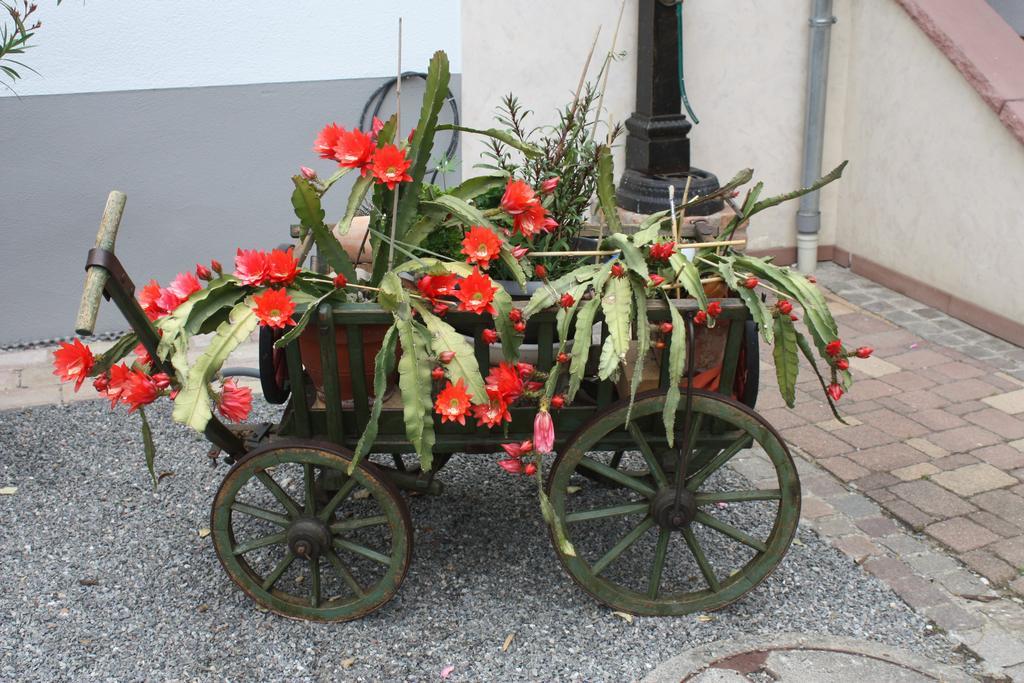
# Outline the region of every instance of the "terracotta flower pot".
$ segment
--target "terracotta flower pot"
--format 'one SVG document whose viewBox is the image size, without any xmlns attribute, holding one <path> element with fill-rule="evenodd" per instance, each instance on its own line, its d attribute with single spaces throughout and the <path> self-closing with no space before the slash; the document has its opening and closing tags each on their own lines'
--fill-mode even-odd
<svg viewBox="0 0 1024 683">
<path fill-rule="evenodd" d="M 318 396 L 323 396 L 324 383 L 318 331 L 315 325 L 309 325 L 300 335 L 299 344 L 302 361 L 317 391 Z M 374 366 L 376 354 L 380 350 L 389 325 L 367 325 L 361 327 L 363 346 L 363 374 L 368 396 L 373 399 Z M 339 329 L 335 341 L 335 351 L 337 359 L 337 378 L 342 401 L 353 399 L 352 377 L 348 339 L 343 329 Z M 389 380 L 389 386 L 393 383 Z"/>
</svg>

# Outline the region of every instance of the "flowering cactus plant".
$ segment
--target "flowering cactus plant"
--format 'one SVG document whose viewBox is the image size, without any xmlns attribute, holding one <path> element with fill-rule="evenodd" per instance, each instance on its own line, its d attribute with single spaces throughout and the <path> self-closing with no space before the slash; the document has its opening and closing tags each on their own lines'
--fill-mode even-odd
<svg viewBox="0 0 1024 683">
<path fill-rule="evenodd" d="M 588 260 L 554 276 L 543 263 L 530 260 L 531 245 L 559 225 L 550 212 L 559 177 L 515 177 L 500 167 L 444 191 L 423 183 L 449 78 L 447 59 L 440 51 L 431 61 L 420 115 L 412 135 L 399 142 L 396 120 L 375 121 L 371 131 L 350 130 L 332 123 L 318 133 L 313 148 L 318 157 L 337 163 L 337 171 L 325 179 L 305 166 L 293 178 L 292 204 L 302 226 L 297 246 L 282 250 L 239 249 L 229 273 L 217 261 L 180 274 L 164 288 L 153 280 L 139 292 L 139 302 L 161 335 L 156 359 L 149 356 L 132 333 L 98 357 L 77 339 L 55 352 L 56 373 L 79 389 L 89 376 L 102 396 L 142 413 L 148 461 L 152 472 L 152 448 L 143 408 L 163 395 L 174 399 L 174 420 L 202 431 L 215 410 L 231 421 L 245 421 L 252 404 L 251 392 L 218 375 L 228 355 L 260 325 L 280 330 L 279 348 L 298 338 L 321 303 L 372 300 L 393 316 L 375 360 L 374 395 L 384 396 L 389 376 L 397 369 L 407 438 L 420 456 L 424 470 L 431 470 L 435 423 L 455 422 L 493 429 L 498 442 L 513 405 L 537 405 L 532 440 L 501 444 L 506 456 L 497 462 L 508 473 L 540 476 L 541 456 L 553 451 L 556 411 L 573 402 L 587 373 L 594 322 L 602 316 L 609 333 L 598 349 L 597 377 L 617 379 L 629 356 L 635 358 L 628 395 L 635 395 L 648 357 L 672 340 L 668 353 L 669 393 L 664 418 L 669 441 L 685 367 L 684 318 L 671 301 L 683 291 L 698 302 L 694 324 L 713 328 L 723 307 L 705 294 L 704 283 L 720 280 L 746 304 L 766 343 L 773 344 L 780 391 L 792 407 L 800 353 L 815 367 L 830 406 L 850 387 L 849 357 L 870 355 L 870 349 L 846 349 L 823 297 L 812 278 L 725 247 L 700 248 L 689 258 L 667 229 L 674 217 L 667 211 L 648 216 L 634 233 L 624 231 L 615 205 L 610 145 L 594 144 L 596 198 L 603 217 L 603 261 Z M 519 349 L 530 317 L 545 309 L 557 310 L 558 349 L 552 369 L 543 371 L 519 359 Z M 471 341 L 443 318 L 451 309 L 478 315 L 487 325 L 480 336 L 487 345 L 499 345 L 503 360 L 482 375 Z M 372 207 L 368 237 L 373 253 L 370 271 L 359 271 L 339 241 L 369 194 Z M 724 234 L 725 239 L 758 212 L 823 186 L 842 175 L 842 165 L 807 189 L 761 200 L 762 183 L 754 184 Z M 344 214 L 329 226 L 320 200 L 342 176 L 358 171 Z M 435 230 L 462 229 L 461 251 L 456 259 L 427 251 L 422 244 Z M 544 283 L 528 300 L 518 303 L 488 274 L 498 265 L 522 285 L 531 277 Z M 485 135 L 531 159 L 542 151 L 512 131 L 459 129 Z M 355 451 L 353 466 L 370 451 L 384 401 L 376 400 Z M 744 170 L 712 195 L 689 199 L 679 210 L 735 193 L 753 177 Z M 650 301 L 667 300 L 672 320 L 653 328 L 647 320 Z M 334 272 L 322 274 L 300 267 L 312 243 Z M 191 338 L 212 333 L 210 344 L 194 361 L 188 357 Z M 495 207 L 482 210 L 476 199 L 500 191 Z M 798 306 L 810 339 L 797 329 Z M 816 369 L 819 359 L 828 365 L 825 375 Z"/>
</svg>

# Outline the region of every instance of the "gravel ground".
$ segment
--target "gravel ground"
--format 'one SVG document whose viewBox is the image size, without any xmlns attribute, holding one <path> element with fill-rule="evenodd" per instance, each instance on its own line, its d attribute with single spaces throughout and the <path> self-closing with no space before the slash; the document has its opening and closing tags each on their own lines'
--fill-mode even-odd
<svg viewBox="0 0 1024 683">
<path fill-rule="evenodd" d="M 941 662 L 958 663 L 949 644 L 887 589 L 805 528 L 777 572 L 746 598 L 718 613 L 677 618 L 638 618 L 628 623 L 588 597 L 562 572 L 540 521 L 532 482 L 505 476 L 487 456 L 457 459 L 440 475 L 448 488 L 443 498 L 415 497 L 411 506 L 417 536 L 412 568 L 397 598 L 375 614 L 354 623 L 317 625 L 287 620 L 256 609 L 223 573 L 209 540 L 197 532 L 209 524 L 209 505 L 224 470 L 209 467 L 205 440 L 171 423 L 167 407 L 151 410 L 160 470 L 174 470 L 155 494 L 149 489 L 136 422 L 96 401 L 69 406 L 0 413 L 0 486 L 17 486 L 16 494 L 0 496 L 0 679 L 7 680 L 440 680 L 442 670 L 452 667 L 449 680 L 563 680 L 618 681 L 640 678 L 663 661 L 689 647 L 735 636 L 799 631 L 868 638 L 909 649 Z M 507 653 L 500 648 L 510 634 L 516 634 Z"/>
</svg>

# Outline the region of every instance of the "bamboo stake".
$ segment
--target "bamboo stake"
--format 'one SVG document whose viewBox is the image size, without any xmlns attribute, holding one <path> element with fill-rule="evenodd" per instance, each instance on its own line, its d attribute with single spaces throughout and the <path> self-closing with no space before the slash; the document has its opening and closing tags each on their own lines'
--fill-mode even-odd
<svg viewBox="0 0 1024 683">
<path fill-rule="evenodd" d="M 398 56 L 396 88 L 396 120 L 395 137 L 396 141 L 401 139 L 401 95 L 402 73 L 402 17 L 399 17 L 398 28 Z M 391 222 L 391 241 L 389 246 L 388 269 L 392 269 L 394 265 L 394 249 L 397 227 L 397 213 L 399 193 L 399 185 L 395 186 L 393 193 L 393 200 Z"/>
<path fill-rule="evenodd" d="M 620 253 L 620 250 L 582 250 L 560 251 L 544 251 L 528 252 L 527 256 L 546 257 L 557 257 L 562 256 L 569 257 L 592 256 L 608 256 Z M 746 244 L 746 240 L 728 240 L 702 243 L 694 242 L 679 243 L 681 247 L 699 249 L 730 246 L 740 246 Z"/>
<path fill-rule="evenodd" d="M 622 18 L 625 8 L 626 0 L 622 0 L 611 44 L 602 67 L 600 94 L 590 137 L 592 142 L 596 137 L 596 131 L 597 125 L 601 117 L 602 108 L 611 65 L 613 60 Z M 611 117 L 609 111 L 609 117 L 608 126 L 611 131 Z"/>
</svg>

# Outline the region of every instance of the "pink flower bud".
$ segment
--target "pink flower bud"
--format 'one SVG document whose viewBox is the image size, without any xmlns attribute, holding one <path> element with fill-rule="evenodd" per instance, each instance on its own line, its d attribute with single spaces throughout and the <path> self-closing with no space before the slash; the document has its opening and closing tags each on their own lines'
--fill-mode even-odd
<svg viewBox="0 0 1024 683">
<path fill-rule="evenodd" d="M 555 435 L 553 421 L 549 412 L 545 409 L 541 409 L 537 414 L 534 421 L 534 436 L 533 440 L 536 451 L 541 454 L 549 453 L 553 450 Z"/>
<path fill-rule="evenodd" d="M 318 177 L 316 171 L 310 168 L 305 166 L 301 166 L 300 169 L 301 175 L 308 180 L 314 180 Z"/>
<path fill-rule="evenodd" d="M 206 266 L 202 264 L 196 264 L 196 275 L 199 279 L 207 281 L 212 279 L 212 275 L 210 270 Z"/>
<path fill-rule="evenodd" d="M 553 191 L 558 185 L 560 181 L 560 177 L 556 176 L 555 177 L 549 178 L 543 181 L 540 186 L 540 191 L 545 194 Z"/>
</svg>

